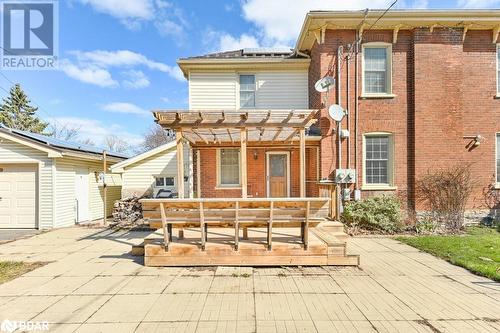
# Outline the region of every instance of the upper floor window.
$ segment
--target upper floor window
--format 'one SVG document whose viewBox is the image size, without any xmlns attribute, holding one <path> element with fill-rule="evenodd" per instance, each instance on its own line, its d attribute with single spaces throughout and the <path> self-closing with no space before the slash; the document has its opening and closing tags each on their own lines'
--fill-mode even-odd
<svg viewBox="0 0 500 333">
<path fill-rule="evenodd" d="M 255 100 L 255 75 L 239 75 L 240 98 L 240 108 L 255 108 L 256 103 Z"/>
<path fill-rule="evenodd" d="M 500 183 L 500 133 L 497 133 L 496 138 L 496 181 L 499 185 Z"/>
<path fill-rule="evenodd" d="M 374 133 L 372 134 L 366 134 L 364 140 L 364 146 L 365 150 L 364 157 L 364 184 L 370 186 L 385 186 L 385 187 L 393 185 L 392 173 L 394 161 L 392 150 L 392 135 L 388 134 L 382 134 Z"/>
<path fill-rule="evenodd" d="M 497 95 L 499 95 L 500 97 L 500 44 L 498 44 L 497 47 Z"/>
<path fill-rule="evenodd" d="M 240 153 L 239 149 L 230 148 L 226 149 L 219 149 L 218 151 L 217 166 L 218 186 L 240 186 Z"/>
<path fill-rule="evenodd" d="M 390 44 L 382 43 L 368 43 L 363 45 L 363 94 L 368 95 L 383 95 L 392 94 L 392 80 L 391 75 L 392 47 Z"/>
</svg>

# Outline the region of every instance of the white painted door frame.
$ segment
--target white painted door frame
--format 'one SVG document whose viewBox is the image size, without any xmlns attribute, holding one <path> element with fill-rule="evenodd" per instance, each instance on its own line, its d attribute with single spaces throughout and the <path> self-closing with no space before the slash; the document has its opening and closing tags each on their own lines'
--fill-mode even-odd
<svg viewBox="0 0 500 333">
<path fill-rule="evenodd" d="M 286 155 L 287 157 L 286 162 L 287 160 L 287 197 L 290 197 L 291 190 L 290 185 L 291 174 L 290 173 L 291 168 L 290 163 L 290 152 L 288 151 L 268 151 L 270 152 L 266 152 L 266 185 L 267 191 L 266 196 L 270 198 L 270 160 L 269 156 L 272 155 Z"/>
</svg>

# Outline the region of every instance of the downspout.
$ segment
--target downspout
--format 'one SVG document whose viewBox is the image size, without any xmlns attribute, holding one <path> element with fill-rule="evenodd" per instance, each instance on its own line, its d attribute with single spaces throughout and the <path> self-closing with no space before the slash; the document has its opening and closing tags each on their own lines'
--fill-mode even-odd
<svg viewBox="0 0 500 333">
<path fill-rule="evenodd" d="M 358 60 L 359 46 L 360 44 L 358 40 L 356 40 L 355 49 L 354 56 L 355 54 L 355 105 L 354 103 L 355 111 L 354 109 L 355 114 L 354 127 L 355 127 L 354 140 L 355 168 L 357 175 L 356 174 L 355 190 L 359 190 L 359 179 L 358 156 L 358 133 L 359 111 L 359 79 L 358 81 L 359 73 L 359 58 Z M 356 30 L 356 36 L 359 36 L 359 30 Z"/>
<path fill-rule="evenodd" d="M 337 86 L 336 84 L 337 90 L 337 103 L 340 107 L 342 102 L 341 95 L 341 58 L 343 51 L 343 47 L 344 46 L 340 45 L 337 50 Z M 338 164 L 337 168 L 341 169 L 342 167 L 341 160 L 342 162 L 342 151 L 341 134 L 342 126 L 340 120 L 337 125 L 337 133 L 338 155 Z M 341 184 L 337 184 L 336 188 L 337 214 L 339 218 L 343 211 L 343 208 L 341 192 Z"/>
<path fill-rule="evenodd" d="M 346 87 L 346 109 L 347 127 L 348 131 L 351 131 L 350 118 L 350 55 L 349 57 L 350 52 L 347 53 L 346 60 L 347 64 L 346 71 L 346 82 L 347 80 Z M 351 135 L 350 134 L 347 138 L 347 169 L 351 169 L 351 143 L 350 139 Z"/>
</svg>

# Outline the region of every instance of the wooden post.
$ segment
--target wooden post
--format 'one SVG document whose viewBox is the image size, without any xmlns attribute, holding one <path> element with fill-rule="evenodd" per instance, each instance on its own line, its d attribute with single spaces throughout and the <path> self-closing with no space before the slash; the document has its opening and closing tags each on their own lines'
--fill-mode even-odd
<svg viewBox="0 0 500 333">
<path fill-rule="evenodd" d="M 165 210 L 164 203 L 160 203 L 160 209 L 161 215 L 162 225 L 164 236 L 164 243 L 165 251 L 168 251 L 169 249 L 169 244 L 170 238 L 168 230 L 166 218 L 166 214 Z"/>
<path fill-rule="evenodd" d="M 268 227 L 267 239 L 268 247 L 268 251 L 271 251 L 272 249 L 272 234 L 273 220 L 273 216 L 274 202 L 272 201 L 270 201 L 270 209 Z"/>
<path fill-rule="evenodd" d="M 177 182 L 178 194 L 178 198 L 183 199 L 184 197 L 184 161 L 183 140 L 182 133 L 179 129 L 176 133 L 177 155 L 176 153 L 177 159 Z"/>
<path fill-rule="evenodd" d="M 242 198 L 247 198 L 247 133 L 245 128 L 242 128 L 240 132 L 241 150 L 241 185 L 242 189 L 241 192 Z"/>
<path fill-rule="evenodd" d="M 245 128 L 240 129 L 240 140 L 241 146 L 240 150 L 241 158 L 241 194 L 242 198 L 247 198 L 247 133 Z M 243 239 L 248 239 L 248 229 L 245 227 L 243 227 Z"/>
<path fill-rule="evenodd" d="M 197 149 L 196 152 L 196 163 L 197 181 L 197 187 L 196 191 L 197 193 L 196 197 L 199 198 L 201 198 L 201 156 L 200 149 Z"/>
<path fill-rule="evenodd" d="M 305 157 L 305 129 L 301 127 L 300 132 L 300 197 L 305 197 L 306 195 L 306 178 Z"/>
<path fill-rule="evenodd" d="M 236 201 L 235 206 L 235 241 L 235 250 L 238 251 L 239 243 L 239 203 L 240 202 Z"/>
<path fill-rule="evenodd" d="M 199 205 L 200 224 L 201 240 L 201 247 L 203 252 L 205 249 L 206 240 L 206 236 L 205 234 L 206 232 L 204 218 L 204 207 L 203 202 L 200 202 Z"/>
<path fill-rule="evenodd" d="M 307 201 L 306 206 L 305 217 L 305 221 L 303 231 L 303 236 L 304 250 L 307 250 L 308 248 L 308 234 L 310 215 L 310 201 Z"/>
<path fill-rule="evenodd" d="M 106 181 L 107 161 L 107 154 L 105 149 L 103 152 L 103 222 L 104 226 L 107 226 L 107 186 Z"/>
</svg>

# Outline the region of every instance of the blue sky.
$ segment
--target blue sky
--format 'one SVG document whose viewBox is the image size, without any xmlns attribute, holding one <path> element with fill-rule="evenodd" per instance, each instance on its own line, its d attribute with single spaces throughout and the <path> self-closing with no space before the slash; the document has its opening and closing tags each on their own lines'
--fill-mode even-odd
<svg viewBox="0 0 500 333">
<path fill-rule="evenodd" d="M 114 134 L 134 145 L 139 144 L 143 134 L 154 122 L 149 110 L 156 108 L 187 108 L 188 89 L 187 85 L 176 65 L 177 58 L 223 50 L 262 46 L 293 46 L 305 14 L 310 9 L 344 9 L 385 8 L 393 1 L 383 0 L 242 0 L 238 1 L 190 0 L 175 1 L 155 0 L 60 0 L 59 5 L 59 49 L 60 69 L 56 71 L 3 71 L 7 78 L 0 76 L 0 86 L 8 90 L 13 82 L 19 82 L 34 102 L 41 108 L 40 116 L 60 125 L 65 124 L 80 127 L 80 139 L 90 138 L 97 144 L 101 144 L 105 136 Z M 401 8 L 425 8 L 500 7 L 500 0 L 448 0 L 444 1 L 422 0 L 400 0 L 397 6 Z M 7 95 L 0 89 L 0 97 Z"/>
</svg>

